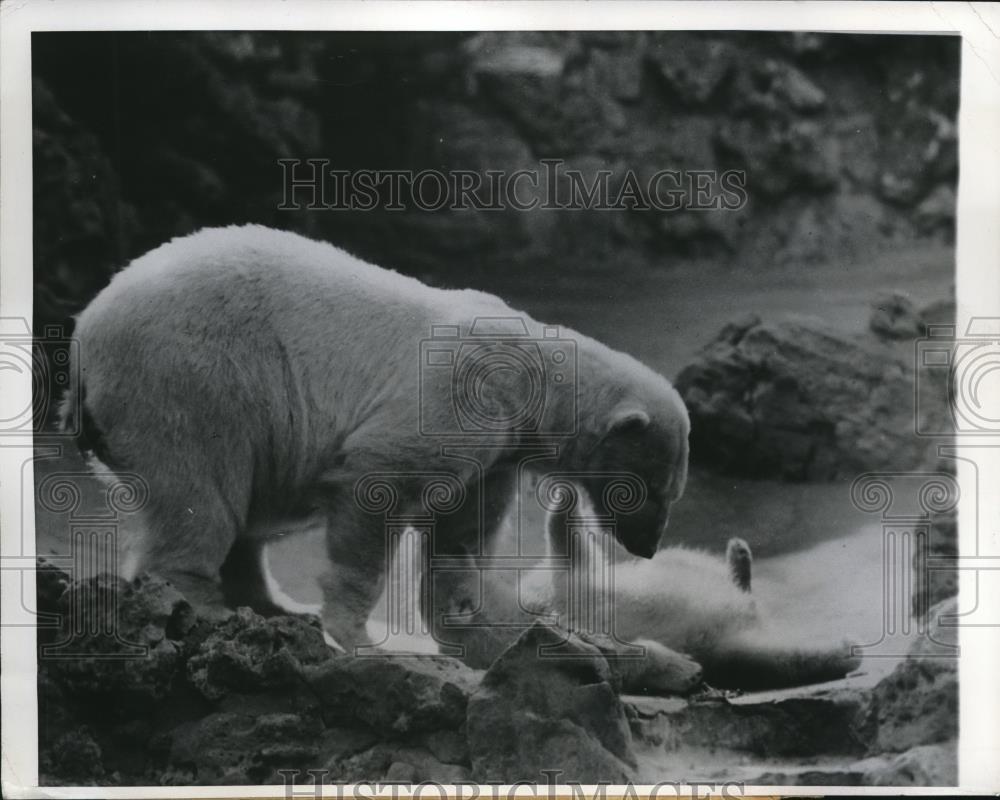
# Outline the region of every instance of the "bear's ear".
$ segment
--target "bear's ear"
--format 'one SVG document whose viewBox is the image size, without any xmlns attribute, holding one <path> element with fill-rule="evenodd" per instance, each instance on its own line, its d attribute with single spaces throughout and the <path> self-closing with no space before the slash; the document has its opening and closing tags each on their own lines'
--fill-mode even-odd
<svg viewBox="0 0 1000 800">
<path fill-rule="evenodd" d="M 650 418 L 647 412 L 640 407 L 630 405 L 617 408 L 612 414 L 608 422 L 605 432 L 605 436 L 623 433 L 638 433 L 643 431 L 650 425 Z"/>
</svg>

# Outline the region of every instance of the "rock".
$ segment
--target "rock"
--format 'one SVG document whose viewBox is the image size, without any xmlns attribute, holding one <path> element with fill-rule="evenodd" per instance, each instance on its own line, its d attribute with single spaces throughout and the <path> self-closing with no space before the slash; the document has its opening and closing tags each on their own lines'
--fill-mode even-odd
<svg viewBox="0 0 1000 800">
<path fill-rule="evenodd" d="M 264 618 L 245 608 L 240 608 L 232 617 L 221 624 L 202 642 L 187 664 L 189 680 L 208 699 L 217 700 L 229 694 L 256 693 L 298 687 L 301 683 L 305 666 L 321 664 L 333 657 L 324 639 L 318 620 L 291 616 Z"/>
<path fill-rule="evenodd" d="M 958 736 L 958 657 L 937 654 L 932 641 L 918 637 L 909 656 L 874 688 L 866 715 L 866 724 L 873 732 L 871 749 L 875 752 L 900 752 L 917 746 L 952 741 Z M 935 606 L 928 615 L 927 629 L 935 639 L 945 644 L 955 645 L 957 639 L 957 626 L 941 627 L 940 617 L 957 613 L 957 599 L 952 598 Z"/>
<path fill-rule="evenodd" d="M 912 340 L 924 335 L 925 331 L 923 320 L 913 304 L 906 295 L 897 292 L 878 297 L 872 304 L 872 312 L 869 322 L 869 329 L 881 338 L 892 340 L 900 339 Z"/>
<path fill-rule="evenodd" d="M 915 211 L 915 215 L 918 228 L 922 233 L 929 234 L 941 230 L 953 236 L 957 203 L 955 190 L 952 184 L 948 183 L 939 185 L 934 189 L 920 202 Z"/>
<path fill-rule="evenodd" d="M 949 511 L 935 514 L 932 518 L 928 539 L 918 538 L 918 548 L 913 557 L 913 591 L 911 599 L 911 612 L 918 617 L 923 617 L 935 606 L 958 593 L 958 572 L 957 565 L 943 570 L 937 564 L 933 570 L 927 567 L 927 559 L 935 557 L 958 557 L 957 526 L 957 510 L 953 508 Z"/>
<path fill-rule="evenodd" d="M 821 125 L 811 120 L 786 120 L 767 116 L 762 119 L 736 118 L 724 121 L 717 126 L 714 140 L 717 148 L 731 159 L 733 167 L 745 170 L 753 176 L 752 191 L 771 198 L 787 195 L 826 194 L 836 187 L 841 167 L 840 151 L 836 138 L 823 136 Z"/>
<path fill-rule="evenodd" d="M 442 763 L 424 748 L 408 746 L 395 743 L 382 743 L 347 758 L 334 758 L 325 767 L 327 771 L 325 779 L 329 783 L 353 783 L 371 781 L 393 782 L 410 784 L 424 782 L 448 784 L 469 780 L 469 770 L 464 766 Z"/>
<path fill-rule="evenodd" d="M 105 573 L 72 584 L 50 565 L 42 564 L 43 603 L 51 604 L 46 610 L 61 617 L 56 635 L 43 637 L 42 660 L 66 692 L 79 697 L 102 698 L 111 714 L 133 712 L 136 706 L 151 708 L 166 696 L 183 664 L 181 641 L 194 625 L 194 616 L 190 606 L 180 593 L 165 581 L 146 575 L 129 582 Z M 57 588 L 64 584 L 68 587 L 56 599 Z"/>
<path fill-rule="evenodd" d="M 954 295 L 954 287 L 952 287 L 951 296 L 931 303 L 920 310 L 920 317 L 925 325 L 950 325 L 954 326 L 956 321 L 956 307 Z"/>
<path fill-rule="evenodd" d="M 653 34 L 653 40 L 646 54 L 646 58 L 657 71 L 669 93 L 686 105 L 701 105 L 707 103 L 722 85 L 738 60 L 739 52 L 730 44 L 722 40 L 705 38 L 702 34 L 689 32 L 672 34 Z"/>
<path fill-rule="evenodd" d="M 865 785 L 882 786 L 958 786 L 958 770 L 957 743 L 953 741 L 945 744 L 917 746 L 891 759 L 878 759 L 865 771 L 863 781 Z"/>
<path fill-rule="evenodd" d="M 737 108 L 749 108 L 769 114 L 786 114 L 790 111 L 812 113 L 821 110 L 826 104 L 826 94 L 800 70 L 788 62 L 774 59 L 766 59 L 763 63 L 743 72 L 737 85 L 738 95 Z"/>
<path fill-rule="evenodd" d="M 316 766 L 322 725 L 318 717 L 310 718 L 296 714 L 278 713 L 259 715 L 219 712 L 180 726 L 173 731 L 169 759 L 170 766 L 181 784 L 214 785 L 246 785 L 282 783 L 283 779 L 277 770 L 293 770 L 304 774 L 306 769 Z"/>
<path fill-rule="evenodd" d="M 657 735 L 668 750 L 698 747 L 718 748 L 751 754 L 760 758 L 801 757 L 817 754 L 860 755 L 865 752 L 866 742 L 858 720 L 866 701 L 863 691 L 852 689 L 810 689 L 788 693 L 764 693 L 735 699 L 719 698 L 694 699 L 684 704 L 663 705 L 658 698 L 645 701 L 629 698 L 647 719 L 644 728 L 647 734 Z"/>
<path fill-rule="evenodd" d="M 898 118 L 897 126 L 888 134 L 884 154 L 880 164 L 881 172 L 878 188 L 882 197 L 891 203 L 906 207 L 927 203 L 925 213 L 948 225 L 955 214 L 953 185 L 957 164 L 957 141 L 954 123 L 936 110 L 922 105 L 918 102 L 893 103 Z"/>
<path fill-rule="evenodd" d="M 55 739 L 51 747 L 39 751 L 39 762 L 40 777 L 43 784 L 50 782 L 49 776 L 58 776 L 60 782 L 83 785 L 104 783 L 105 772 L 102 761 L 102 750 L 87 726 L 81 726 L 64 732 Z"/>
<path fill-rule="evenodd" d="M 816 320 L 794 319 L 768 323 L 751 316 L 725 327 L 692 364 L 681 371 L 675 382 L 691 415 L 691 460 L 733 474 L 801 480 L 852 478 L 864 471 L 913 469 L 923 464 L 933 451 L 933 442 L 913 435 L 913 356 L 873 341 L 845 337 Z M 949 418 L 943 391 L 928 393 L 921 413 L 941 426 Z"/>
<path fill-rule="evenodd" d="M 957 762 L 956 743 L 916 747 L 898 756 L 879 756 L 866 758 L 846 765 L 820 766 L 787 772 L 767 771 L 746 782 L 753 785 L 792 786 L 950 786 L 957 785 Z"/>
<path fill-rule="evenodd" d="M 490 667 L 469 703 L 467 722 L 473 776 L 478 782 L 497 781 L 508 783 L 520 780 L 543 782 L 547 770 L 557 770 L 585 784 L 606 781 L 621 783 L 629 779 L 636 764 L 631 747 L 631 734 L 622 704 L 613 687 L 614 676 L 597 646 L 536 622 Z"/>
<path fill-rule="evenodd" d="M 422 744 L 438 761 L 451 764 L 469 765 L 469 753 L 466 733 L 464 728 L 457 730 L 440 730 L 428 732 L 422 736 L 420 740 Z"/>
<path fill-rule="evenodd" d="M 590 62 L 593 73 L 591 80 L 604 84 L 609 92 L 617 99 L 628 102 L 640 99 L 643 67 L 640 53 L 633 49 L 609 51 L 594 50 L 590 54 Z"/>
<path fill-rule="evenodd" d="M 788 772 L 772 771 L 764 772 L 748 781 L 751 785 L 775 786 L 860 786 L 865 784 L 865 774 L 863 769 L 852 764 L 845 767 L 837 767 L 797 770 Z"/>
<path fill-rule="evenodd" d="M 347 717 L 358 720 L 384 734 L 404 734 L 441 729 L 457 729 L 465 722 L 468 699 L 479 683 L 480 674 L 454 659 L 442 656 L 379 656 L 365 657 L 337 656 L 306 672 L 306 680 L 321 702 L 325 716 L 332 718 Z"/>
</svg>

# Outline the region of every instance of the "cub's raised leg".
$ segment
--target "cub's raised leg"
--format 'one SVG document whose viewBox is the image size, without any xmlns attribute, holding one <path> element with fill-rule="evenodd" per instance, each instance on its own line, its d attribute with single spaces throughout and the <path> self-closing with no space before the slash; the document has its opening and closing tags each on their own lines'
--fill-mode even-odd
<svg viewBox="0 0 1000 800">
<path fill-rule="evenodd" d="M 726 557 L 732 579 L 736 586 L 745 592 L 750 592 L 751 586 L 752 553 L 746 541 L 737 537 L 732 537 L 727 544 Z"/>
</svg>

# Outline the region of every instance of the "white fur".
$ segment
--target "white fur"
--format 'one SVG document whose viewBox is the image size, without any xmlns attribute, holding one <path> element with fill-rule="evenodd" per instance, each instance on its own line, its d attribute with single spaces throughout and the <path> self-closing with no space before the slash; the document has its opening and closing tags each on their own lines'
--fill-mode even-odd
<svg viewBox="0 0 1000 800">
<path fill-rule="evenodd" d="M 434 289 L 411 278 L 363 262 L 330 245 L 258 226 L 203 230 L 156 248 L 120 272 L 77 319 L 87 408 L 104 437 L 110 462 L 140 474 L 151 485 L 146 529 L 135 544 L 136 568 L 164 573 L 196 602 L 220 603 L 219 569 L 238 539 L 249 539 L 274 528 L 271 517 L 284 518 L 319 508 L 328 518 L 329 572 L 323 576 L 325 627 L 346 648 L 364 639 L 364 621 L 381 592 L 385 521 L 358 509 L 351 497 L 359 478 L 367 474 L 448 471 L 467 484 L 480 473 L 476 467 L 443 455 L 441 439 L 425 435 L 421 420 L 437 430 L 453 428 L 452 375 L 445 369 L 421 373 L 420 342 L 431 335 L 433 326 L 452 325 L 466 338 L 475 319 L 519 317 L 532 340 L 544 339 L 547 327 L 480 291 Z M 578 432 L 559 453 L 563 469 L 586 469 L 596 448 L 610 459 L 630 458 L 627 449 L 599 450 L 614 422 L 626 411 L 653 421 L 662 447 L 642 464 L 656 484 L 647 507 L 651 519 L 681 494 L 686 473 L 688 420 L 684 406 L 669 382 L 630 357 L 571 331 L 560 331 L 574 340 L 577 354 L 577 391 L 545 405 L 543 427 L 577 422 Z M 488 472 L 520 442 L 512 433 L 490 445 L 478 438 L 477 459 Z M 500 409 L 522 407 L 521 388 L 500 384 L 489 399 Z M 404 488 L 398 513 L 419 508 L 419 488 Z M 642 552 L 654 545 L 659 525 L 650 527 Z M 605 469 L 628 471 L 635 464 L 602 463 Z"/>
</svg>

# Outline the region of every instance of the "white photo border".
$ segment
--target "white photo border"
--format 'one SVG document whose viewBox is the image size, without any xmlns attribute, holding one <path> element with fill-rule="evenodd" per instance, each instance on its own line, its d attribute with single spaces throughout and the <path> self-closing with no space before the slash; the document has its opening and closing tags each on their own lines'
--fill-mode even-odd
<svg viewBox="0 0 1000 800">
<path fill-rule="evenodd" d="M 732 0 L 720 2 L 570 2 L 425 0 L 421 2 L 297 0 L 172 0 L 3 0 L 0 9 L 0 317 L 32 318 L 32 225 L 31 32 L 102 30 L 622 30 L 801 30 L 829 32 L 955 34 L 962 35 L 958 205 L 956 240 L 957 325 L 961 332 L 971 318 L 1000 316 L 1000 4 L 912 2 L 790 2 L 786 0 Z M 36 638 L 20 599 L 35 596 L 34 574 L 28 569 L 20 581 L 6 565 L 21 559 L 34 563 L 33 537 L 27 537 L 28 552 L 22 552 L 21 532 L 34 529 L 33 503 L 23 497 L 22 480 L 33 488 L 31 465 L 21 468 L 33 445 L 29 434 L 24 441 L 0 441 L 0 549 L 6 578 L 0 581 L 0 691 L 2 695 L 2 791 L 4 797 L 285 797 L 277 787 L 38 787 Z M 961 629 L 959 775 L 961 793 L 996 792 L 1000 787 L 1000 685 L 995 678 L 1000 661 L 1000 629 L 965 627 Z M 975 505 L 975 491 L 963 492 L 959 518 L 978 521 L 978 530 L 960 530 L 961 554 L 1000 557 L 1000 503 L 992 496 Z M 30 376 L 0 373 L 0 410 L 30 406 Z M 808 794 L 935 794 L 942 788 L 809 787 Z M 1000 574 L 978 582 L 978 605 L 1000 609 Z M 983 447 L 979 473 L 1000 477 L 1000 447 Z M 747 796 L 802 791 L 793 787 L 747 787 Z M 960 461 L 959 482 L 963 488 L 977 480 L 973 466 Z M 969 608 L 969 581 L 963 581 L 961 608 Z M 985 400 L 1000 409 L 1000 395 Z"/>
</svg>

